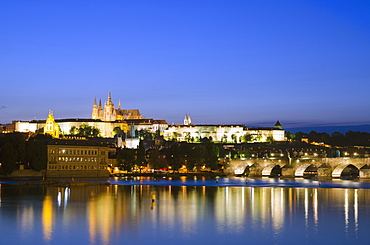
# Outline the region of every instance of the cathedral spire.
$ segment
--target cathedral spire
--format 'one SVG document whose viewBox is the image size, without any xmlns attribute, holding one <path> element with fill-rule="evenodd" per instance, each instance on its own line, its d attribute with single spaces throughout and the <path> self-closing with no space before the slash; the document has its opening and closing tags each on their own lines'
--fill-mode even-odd
<svg viewBox="0 0 370 245">
<path fill-rule="evenodd" d="M 191 125 L 191 121 L 192 123 L 190 115 L 186 114 L 184 120 L 184 125 Z"/>
<path fill-rule="evenodd" d="M 121 109 L 121 103 L 119 98 L 118 105 L 118 109 Z"/>
<path fill-rule="evenodd" d="M 108 92 L 108 98 L 107 105 L 113 105 L 111 98 L 111 94 L 112 93 Z"/>
<path fill-rule="evenodd" d="M 94 106 L 98 105 L 96 103 L 96 96 L 94 99 Z"/>
</svg>

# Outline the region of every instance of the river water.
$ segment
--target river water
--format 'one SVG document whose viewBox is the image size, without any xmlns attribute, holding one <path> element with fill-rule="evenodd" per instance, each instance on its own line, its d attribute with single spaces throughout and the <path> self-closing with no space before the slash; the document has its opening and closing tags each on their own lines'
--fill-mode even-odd
<svg viewBox="0 0 370 245">
<path fill-rule="evenodd" d="M 330 181 L 322 182 L 307 180 L 252 179 L 234 178 L 207 179 L 201 178 L 162 179 L 156 180 L 142 178 L 130 179 L 121 179 L 115 178 L 108 181 L 112 184 L 108 186 L 44 187 L 28 187 L 0 186 L 0 238 L 1 244 L 177 244 L 358 244 L 369 244 L 370 236 L 370 183 L 353 181 Z"/>
</svg>

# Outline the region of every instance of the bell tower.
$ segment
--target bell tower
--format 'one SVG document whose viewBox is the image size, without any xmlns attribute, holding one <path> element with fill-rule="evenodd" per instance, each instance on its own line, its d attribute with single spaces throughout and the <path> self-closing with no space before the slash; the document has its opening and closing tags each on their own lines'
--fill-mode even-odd
<svg viewBox="0 0 370 245">
<path fill-rule="evenodd" d="M 59 138 L 59 125 L 55 122 L 54 118 L 53 113 L 50 109 L 49 111 L 48 118 L 47 118 L 44 129 L 44 134 L 49 134 L 54 138 Z"/>
</svg>

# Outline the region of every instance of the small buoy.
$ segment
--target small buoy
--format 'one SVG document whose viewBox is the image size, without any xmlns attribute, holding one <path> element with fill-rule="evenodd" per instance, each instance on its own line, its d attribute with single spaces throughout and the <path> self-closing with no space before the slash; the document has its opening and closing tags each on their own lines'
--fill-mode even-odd
<svg viewBox="0 0 370 245">
<path fill-rule="evenodd" d="M 321 185 L 321 182 L 319 180 L 318 184 Z"/>
<path fill-rule="evenodd" d="M 151 192 L 152 202 L 155 202 L 156 196 L 153 192 Z"/>
<path fill-rule="evenodd" d="M 248 184 L 248 180 L 246 180 L 245 183 Z"/>
</svg>

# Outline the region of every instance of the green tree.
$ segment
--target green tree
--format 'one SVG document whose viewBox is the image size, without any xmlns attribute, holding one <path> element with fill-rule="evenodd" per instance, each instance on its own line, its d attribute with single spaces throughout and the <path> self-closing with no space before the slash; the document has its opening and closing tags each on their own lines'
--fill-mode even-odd
<svg viewBox="0 0 370 245">
<path fill-rule="evenodd" d="M 234 143 L 237 143 L 237 136 L 234 134 L 232 134 L 231 137 Z"/>
<path fill-rule="evenodd" d="M 251 142 L 253 138 L 254 137 L 250 134 L 245 134 L 243 137 L 243 141 L 246 142 Z"/>
<path fill-rule="evenodd" d="M 137 132 L 138 136 L 141 140 L 153 140 L 155 137 L 155 133 L 152 133 L 147 130 L 141 130 Z"/>
<path fill-rule="evenodd" d="M 79 128 L 77 128 L 74 126 L 71 127 L 70 132 L 73 135 L 88 137 L 99 137 L 100 133 L 100 131 L 98 128 L 91 126 L 90 126 L 86 124 L 82 124 Z"/>
<path fill-rule="evenodd" d="M 76 126 L 72 126 L 70 130 L 70 134 L 73 135 L 77 135 L 79 132 L 78 128 Z"/>
<path fill-rule="evenodd" d="M 115 127 L 112 132 L 113 132 L 113 135 L 123 135 L 124 134 L 123 130 L 119 127 Z"/>
</svg>

